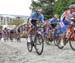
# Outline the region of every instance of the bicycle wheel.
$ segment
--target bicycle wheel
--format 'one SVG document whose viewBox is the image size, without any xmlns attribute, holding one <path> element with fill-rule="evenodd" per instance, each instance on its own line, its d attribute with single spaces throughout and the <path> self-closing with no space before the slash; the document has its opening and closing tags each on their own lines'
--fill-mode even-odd
<svg viewBox="0 0 75 63">
<path fill-rule="evenodd" d="M 62 47 L 60 40 L 58 44 L 59 45 L 57 45 L 59 49 L 63 49 L 64 47 L 63 45 Z"/>
<path fill-rule="evenodd" d="M 35 38 L 35 42 L 34 40 L 35 44 L 34 42 L 35 49 L 37 54 L 40 55 L 43 53 L 44 45 L 44 41 L 41 35 L 39 34 L 37 34 Z"/>
<path fill-rule="evenodd" d="M 46 43 L 47 45 L 51 45 L 51 43 L 49 39 L 50 38 L 46 38 Z"/>
<path fill-rule="evenodd" d="M 75 51 L 75 40 L 74 39 L 70 39 L 69 43 L 71 48 L 72 48 L 73 51 Z"/>
<path fill-rule="evenodd" d="M 54 39 L 54 43 L 59 49 L 63 49 L 64 45 L 63 47 L 64 42 L 61 41 L 61 34 L 60 33 L 56 33 Z"/>
<path fill-rule="evenodd" d="M 32 52 L 33 47 L 32 42 L 30 43 L 27 42 L 27 48 L 29 52 Z"/>
<path fill-rule="evenodd" d="M 67 44 L 66 39 L 66 38 L 63 39 L 63 43 L 61 39 L 59 39 L 59 41 L 58 45 L 57 45 L 59 49 L 63 49 L 66 44 Z"/>
<path fill-rule="evenodd" d="M 59 34 L 55 33 L 54 34 L 54 42 L 55 46 L 59 46 L 58 45 L 60 41 L 59 38 Z"/>
<path fill-rule="evenodd" d="M 57 45 L 58 47 L 59 41 L 58 39 L 54 39 L 54 43 L 56 47 Z"/>
<path fill-rule="evenodd" d="M 45 35 L 44 38 L 44 43 L 45 41 L 47 45 L 51 45 L 50 38 L 49 40 L 48 35 Z"/>
<path fill-rule="evenodd" d="M 33 42 L 32 41 L 31 42 L 28 42 L 28 40 L 27 40 L 27 48 L 29 52 L 32 52 L 32 49 L 33 49 Z M 28 38 L 27 38 L 28 39 Z"/>
</svg>

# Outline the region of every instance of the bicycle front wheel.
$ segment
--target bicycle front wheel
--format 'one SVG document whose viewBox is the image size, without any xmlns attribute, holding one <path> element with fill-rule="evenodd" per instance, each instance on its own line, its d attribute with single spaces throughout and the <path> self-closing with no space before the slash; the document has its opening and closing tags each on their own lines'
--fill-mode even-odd
<svg viewBox="0 0 75 63">
<path fill-rule="evenodd" d="M 42 35 L 38 34 L 37 34 L 35 38 L 35 42 L 34 40 L 35 44 L 34 42 L 35 49 L 37 54 L 40 55 L 43 53 L 44 45 L 44 41 L 42 37 Z"/>
<path fill-rule="evenodd" d="M 29 52 L 32 52 L 33 46 L 33 42 L 27 42 L 27 48 Z"/>
<path fill-rule="evenodd" d="M 71 48 L 72 48 L 73 51 L 75 51 L 75 40 L 74 39 L 70 39 L 69 43 Z"/>
</svg>

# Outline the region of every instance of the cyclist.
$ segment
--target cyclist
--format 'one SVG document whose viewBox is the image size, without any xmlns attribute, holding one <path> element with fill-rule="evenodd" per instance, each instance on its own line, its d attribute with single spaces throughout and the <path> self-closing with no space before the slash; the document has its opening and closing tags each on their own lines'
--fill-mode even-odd
<svg viewBox="0 0 75 63">
<path fill-rule="evenodd" d="M 16 29 L 17 36 L 17 40 L 20 41 L 21 39 L 20 34 L 21 30 L 21 26 L 18 26 Z M 15 29 L 14 28 L 14 30 L 15 30 Z"/>
<path fill-rule="evenodd" d="M 31 42 L 30 37 L 30 33 L 32 29 L 33 26 L 36 26 L 36 21 L 38 20 L 44 22 L 44 15 L 40 12 L 42 12 L 42 9 L 39 7 L 37 7 L 35 12 L 33 12 L 29 18 L 29 27 L 30 27 L 28 31 L 28 42 Z"/>
<path fill-rule="evenodd" d="M 6 26 L 3 31 L 3 35 L 5 41 L 6 40 L 8 39 L 8 28 Z"/>
<path fill-rule="evenodd" d="M 63 33 L 61 39 L 61 46 L 64 46 L 63 42 L 64 34 L 65 36 L 67 31 L 68 32 L 69 31 L 69 27 L 71 24 L 72 23 L 73 23 L 71 19 L 72 17 L 73 19 L 73 14 L 71 13 L 75 12 L 75 4 L 71 4 L 69 7 L 69 9 L 64 11 L 64 12 L 61 16 L 61 20 L 60 18 L 61 21 L 60 26 L 61 24 L 61 29 Z"/>
<path fill-rule="evenodd" d="M 0 41 L 2 37 L 2 30 L 0 28 Z"/>
<path fill-rule="evenodd" d="M 53 18 L 49 19 L 48 23 L 50 27 L 51 31 L 49 32 L 49 38 L 50 36 L 49 40 L 52 41 L 53 39 L 53 37 L 51 35 L 53 34 L 51 32 L 54 32 L 55 28 L 56 30 L 57 22 L 59 22 L 59 18 L 57 14 L 55 14 Z M 53 30 L 54 31 L 52 31 L 52 30 Z"/>
<path fill-rule="evenodd" d="M 48 26 L 48 21 L 45 17 L 43 24 L 42 23 L 43 31 L 45 34 L 48 34 L 48 30 L 49 24 Z"/>
</svg>

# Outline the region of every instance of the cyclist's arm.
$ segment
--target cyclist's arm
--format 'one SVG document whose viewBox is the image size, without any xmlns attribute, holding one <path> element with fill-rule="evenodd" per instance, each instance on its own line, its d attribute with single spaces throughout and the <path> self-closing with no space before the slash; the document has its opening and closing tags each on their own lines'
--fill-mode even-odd
<svg viewBox="0 0 75 63">
<path fill-rule="evenodd" d="M 68 15 L 65 11 L 61 16 L 60 20 L 63 21 L 63 19 L 64 19 L 69 22 L 71 22 L 71 18 L 70 20 L 68 16 L 69 14 Z"/>
<path fill-rule="evenodd" d="M 65 20 L 69 22 L 73 21 L 70 19 L 69 19 L 66 15 L 65 18 Z"/>
<path fill-rule="evenodd" d="M 33 19 L 29 19 L 29 21 L 28 26 L 31 27 L 32 25 L 31 20 Z"/>
<path fill-rule="evenodd" d="M 33 24 L 31 22 L 32 19 L 30 17 L 29 22 L 29 24 Z"/>
<path fill-rule="evenodd" d="M 45 15 L 41 14 L 41 20 L 43 24 L 44 22 L 44 16 Z"/>
<path fill-rule="evenodd" d="M 29 18 L 28 22 L 29 26 L 32 26 L 32 23 L 31 22 L 35 15 L 35 13 L 32 13 L 30 17 Z"/>
</svg>

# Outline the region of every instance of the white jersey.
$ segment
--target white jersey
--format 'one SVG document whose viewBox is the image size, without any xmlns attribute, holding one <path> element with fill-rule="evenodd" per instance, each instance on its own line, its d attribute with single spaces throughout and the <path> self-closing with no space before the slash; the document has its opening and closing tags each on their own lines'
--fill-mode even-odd
<svg viewBox="0 0 75 63">
<path fill-rule="evenodd" d="M 63 22 L 63 21 L 66 15 L 70 20 L 73 16 L 73 14 L 69 11 L 71 10 L 66 10 L 61 16 L 60 21 L 61 19 L 61 25 L 60 23 L 61 27 L 64 27 L 65 25 Z"/>
</svg>

